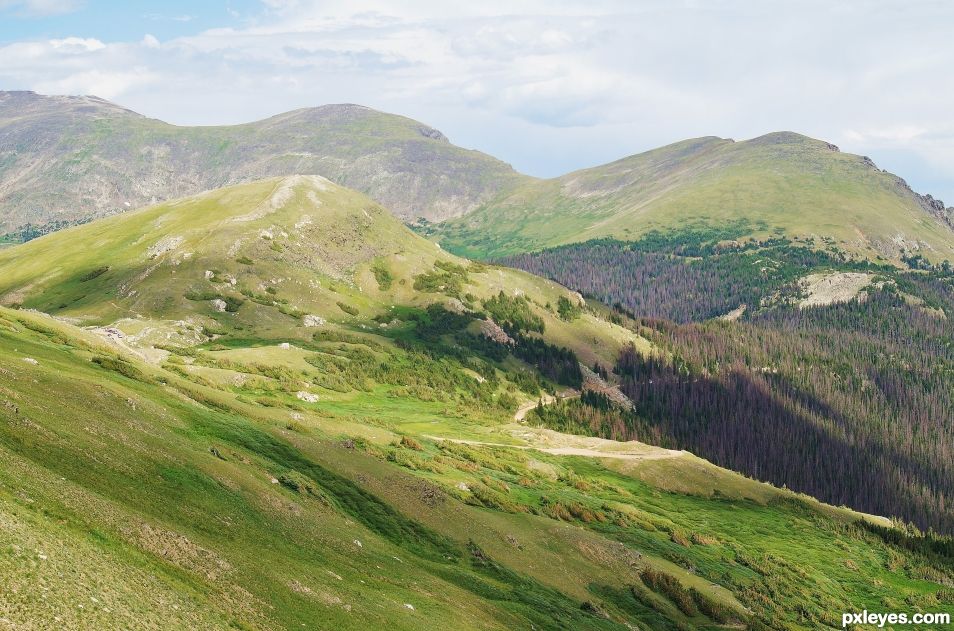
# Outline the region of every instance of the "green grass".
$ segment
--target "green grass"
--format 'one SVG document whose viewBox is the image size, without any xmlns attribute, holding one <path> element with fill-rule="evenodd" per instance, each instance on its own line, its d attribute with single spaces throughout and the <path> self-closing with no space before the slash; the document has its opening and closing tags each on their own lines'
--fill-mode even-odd
<svg viewBox="0 0 954 631">
<path fill-rule="evenodd" d="M 941 585 L 919 577 L 949 573 L 949 568 L 855 526 L 851 512 L 825 509 L 704 464 L 708 488 L 685 477 L 685 489 L 671 483 L 691 461 L 650 461 L 633 470 L 593 461 L 514 449 L 436 444 L 425 435 L 467 432 L 468 422 L 405 397 L 388 398 L 385 387 L 353 392 L 352 406 L 367 406 L 368 415 L 392 414 L 394 430 L 371 440 L 344 440 L 372 421 L 341 401 L 289 409 L 242 402 L 241 389 L 208 387 L 108 349 L 90 333 L 29 313 L 1 310 L 0 315 L 0 455 L 0 516 L 10 537 L 0 562 L 17 587 L 15 604 L 5 601 L 3 616 L 14 621 L 50 621 L 59 614 L 76 626 L 152 620 L 158 626 L 290 628 L 318 619 L 349 629 L 384 623 L 402 629 L 428 628 L 436 618 L 460 628 L 623 628 L 623 621 L 649 628 L 712 628 L 722 616 L 785 622 L 792 628 L 815 629 L 826 613 L 855 607 L 945 610 Z M 227 351 L 193 351 L 179 357 L 259 357 L 264 363 L 299 353 L 234 338 L 220 345 Z M 682 613 L 667 596 L 641 588 L 640 572 L 662 572 L 697 603 L 696 612 Z M 404 352 L 385 341 L 368 340 L 370 352 L 387 355 Z M 342 336 L 323 335 L 310 343 L 331 350 Z M 671 466 L 658 483 L 651 468 Z M 43 580 L 55 588 L 44 599 Z M 492 439 L 494 415 L 484 432 Z"/>
<path fill-rule="evenodd" d="M 0 295 L 5 301 L 75 320 L 0 307 L 0 520 L 8 537 L 0 546 L 0 567 L 16 598 L 0 599 L 0 617 L 22 626 L 292 629 L 305 627 L 427 629 L 437 620 L 454 628 L 714 629 L 730 614 L 758 627 L 817 629 L 833 611 L 949 609 L 950 559 L 855 525 L 863 516 L 743 478 L 691 456 L 640 462 L 558 456 L 528 449 L 512 417 L 517 404 L 556 386 L 508 350 L 476 338 L 483 311 L 552 345 L 571 348 L 583 363 L 610 362 L 624 344 L 648 342 L 606 319 L 604 311 L 580 306 L 566 289 L 528 274 L 462 261 L 414 235 L 361 195 L 312 181 L 267 179 L 77 227 L 0 252 Z M 433 292 L 413 289 L 421 275 L 451 275 L 460 286 Z M 314 206 L 315 195 L 328 222 L 316 230 L 294 228 Z M 651 590 L 639 578 L 647 568 L 667 575 L 671 593 Z M 81 325 L 108 325 L 126 335 L 118 342 Z M 514 446 L 468 446 L 435 440 L 433 435 Z M 686 593 L 698 609 L 683 611 L 672 601 Z M 291 192 L 271 209 L 268 201 L 284 188 Z"/>
<path fill-rule="evenodd" d="M 633 241 L 655 230 L 663 234 L 693 226 L 702 229 L 715 229 L 741 221 L 751 225 L 744 237 L 764 238 L 779 234 L 802 240 L 818 239 L 816 246 L 834 248 L 873 260 L 880 257 L 897 262 L 906 249 L 917 250 L 933 261 L 954 260 L 954 232 L 923 210 L 912 193 L 895 176 L 878 170 L 861 157 L 833 151 L 824 142 L 782 132 L 743 142 L 706 138 L 690 140 L 550 180 L 532 181 L 495 199 L 468 215 L 435 227 L 443 246 L 466 257 L 490 258 L 605 237 Z M 910 245 L 900 248 L 891 240 L 900 234 Z"/>
</svg>

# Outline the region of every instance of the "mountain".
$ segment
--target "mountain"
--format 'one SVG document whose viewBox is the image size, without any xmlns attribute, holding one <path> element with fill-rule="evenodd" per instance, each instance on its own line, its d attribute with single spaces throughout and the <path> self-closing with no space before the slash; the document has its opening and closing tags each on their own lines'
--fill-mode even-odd
<svg viewBox="0 0 954 631">
<path fill-rule="evenodd" d="M 914 193 L 903 180 L 876 167 L 869 158 L 842 153 L 832 144 L 783 131 L 741 142 L 711 137 L 688 140 L 611 163 L 548 180 L 527 181 L 514 190 L 497 197 L 466 216 L 446 222 L 436 230 L 446 248 L 464 255 L 485 258 L 538 250 L 548 247 L 603 238 L 634 241 L 649 235 L 676 236 L 688 229 L 710 231 L 716 240 L 785 237 L 818 247 L 873 259 L 897 260 L 901 256 L 921 255 L 930 261 L 954 260 L 954 229 L 949 211 L 937 200 Z"/>
<path fill-rule="evenodd" d="M 840 612 L 888 607 L 951 611 L 951 541 L 734 474 L 684 451 L 571 435 L 548 429 L 549 411 L 612 426 L 631 405 L 608 367 L 654 348 L 632 323 L 554 283 L 520 271 L 459 259 L 414 234 L 370 198 L 316 176 L 290 176 L 232 186 L 59 231 L 0 251 L 0 351 L 0 520 L 4 533 L 2 618 L 15 626 L 73 628 L 433 628 L 434 619 L 460 629 L 814 629 L 840 626 Z"/>
<path fill-rule="evenodd" d="M 439 220 L 463 214 L 521 179 L 508 165 L 486 155 L 456 147 L 440 132 L 419 122 L 356 105 L 333 105 L 297 110 L 243 126 L 179 127 L 146 117 L 99 98 L 88 96 L 43 96 L 28 92 L 0 92 L 0 231 L 28 237 L 67 225 L 210 189 L 272 176 L 315 173 L 366 193 L 406 220 Z"/>
<path fill-rule="evenodd" d="M 132 317 L 169 336 L 189 336 L 205 327 L 276 333 L 294 330 L 310 334 L 313 322 L 359 322 L 378 317 L 381 327 L 398 304 L 408 308 L 449 301 L 457 311 L 505 291 L 510 296 L 533 295 L 540 304 L 538 317 L 555 340 L 579 351 L 588 363 L 601 358 L 610 362 L 623 343 L 640 341 L 637 335 L 587 316 L 570 322 L 560 319 L 553 306 L 562 298 L 577 303 L 577 296 L 553 283 L 516 270 L 476 264 L 457 258 L 412 232 L 387 210 L 360 193 L 337 185 L 319 176 L 287 176 L 227 187 L 63 230 L 0 252 L 0 304 L 35 309 L 82 324 L 104 326 Z"/>
</svg>

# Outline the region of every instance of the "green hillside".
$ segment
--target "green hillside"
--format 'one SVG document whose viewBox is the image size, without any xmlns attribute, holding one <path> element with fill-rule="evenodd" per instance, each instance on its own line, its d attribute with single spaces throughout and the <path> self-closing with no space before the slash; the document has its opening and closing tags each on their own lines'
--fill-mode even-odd
<svg viewBox="0 0 954 631">
<path fill-rule="evenodd" d="M 370 195 L 406 220 L 438 220 L 463 214 L 522 178 L 510 166 L 484 154 L 456 147 L 440 132 L 420 122 L 350 104 L 301 109 L 244 125 L 191 127 L 177 126 L 151 119 L 96 97 L 43 96 L 28 92 L 0 92 L 0 232 L 28 238 L 68 225 L 232 184 L 276 176 L 313 172 Z"/>
<path fill-rule="evenodd" d="M 692 229 L 713 231 L 717 238 L 764 238 L 782 235 L 819 248 L 832 249 L 868 258 L 894 260 L 903 255 L 920 254 L 932 261 L 954 260 L 954 231 L 944 210 L 933 207 L 930 199 L 913 193 L 901 179 L 876 167 L 868 158 L 842 153 L 833 145 L 785 131 L 741 142 L 711 137 L 689 140 L 610 163 L 548 180 L 526 182 L 513 191 L 500 196 L 464 217 L 447 222 L 435 230 L 446 248 L 464 255 L 483 258 L 538 250 L 552 246 L 609 237 L 630 241 L 657 232 L 664 235 Z"/>
<path fill-rule="evenodd" d="M 584 304 L 563 287 L 524 273 L 456 258 L 414 234 L 367 197 L 309 175 L 240 185 L 75 227 L 0 251 L 0 373 L 0 522 L 2 526 L 0 619 L 14 628 L 343 628 L 430 629 L 436 619 L 454 629 L 839 629 L 842 611 L 954 611 L 951 542 L 750 480 L 682 451 L 564 434 L 536 427 L 524 417 L 535 402 L 595 386 L 576 361 L 610 367 L 623 347 L 649 351 L 649 343 L 605 310 Z"/>
<path fill-rule="evenodd" d="M 0 252 L 0 303 L 44 311 L 85 325 L 113 325 L 149 342 L 183 343 L 207 339 L 210 333 L 221 330 L 309 336 L 324 323 L 385 328 L 392 319 L 400 326 L 406 309 L 446 303 L 456 310 L 471 308 L 504 290 L 510 296 L 534 296 L 528 307 L 547 325 L 547 338 L 577 351 L 585 361 L 611 361 L 622 344 L 641 340 L 630 332 L 587 315 L 570 322 L 561 319 L 554 308 L 560 298 L 578 300 L 571 292 L 549 281 L 515 270 L 471 263 L 444 252 L 438 246 L 415 235 L 386 210 L 363 195 L 316 176 L 290 176 L 229 187 L 64 230 Z"/>
</svg>

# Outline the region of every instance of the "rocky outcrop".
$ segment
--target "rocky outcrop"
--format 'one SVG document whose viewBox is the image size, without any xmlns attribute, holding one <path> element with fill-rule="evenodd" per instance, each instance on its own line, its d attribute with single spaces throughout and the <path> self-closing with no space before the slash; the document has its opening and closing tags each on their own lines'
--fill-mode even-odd
<svg viewBox="0 0 954 631">
<path fill-rule="evenodd" d="M 580 364 L 580 368 L 583 376 L 583 383 L 582 387 L 583 391 L 593 391 L 601 393 L 614 403 L 626 409 L 632 409 L 634 406 L 632 401 L 616 386 L 609 383 L 587 366 Z"/>
<path fill-rule="evenodd" d="M 511 345 L 515 344 L 515 340 L 501 327 L 495 322 L 489 318 L 480 322 L 480 333 L 486 337 L 498 343 Z"/>
</svg>

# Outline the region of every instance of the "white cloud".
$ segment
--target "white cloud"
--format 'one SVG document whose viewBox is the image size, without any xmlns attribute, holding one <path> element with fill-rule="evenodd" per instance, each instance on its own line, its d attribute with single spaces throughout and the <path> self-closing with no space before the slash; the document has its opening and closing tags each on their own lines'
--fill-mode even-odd
<svg viewBox="0 0 954 631">
<path fill-rule="evenodd" d="M 691 136 L 710 135 L 744 138 L 784 128 L 831 140 L 847 151 L 868 154 L 918 185 L 920 174 L 936 193 L 954 203 L 954 138 L 949 120 L 954 107 L 954 84 L 946 80 L 954 63 L 954 15 L 941 0 L 856 2 L 715 0 L 704 3 L 668 0 L 513 0 L 395 2 L 379 0 L 265 0 L 262 15 L 238 27 L 216 29 L 162 42 L 150 35 L 124 44 L 81 38 L 11 44 L 0 48 L 0 84 L 44 90 L 95 92 L 152 116 L 180 123 L 242 122 L 297 107 L 333 102 L 356 102 L 421 119 L 444 130 L 453 140 L 488 151 L 534 174 L 550 174 L 609 160 Z"/>
<path fill-rule="evenodd" d="M 94 38 L 87 38 L 69 37 L 62 39 L 53 39 L 48 42 L 51 47 L 55 50 L 67 53 L 79 54 L 101 50 L 107 46 L 101 41 Z"/>
</svg>

